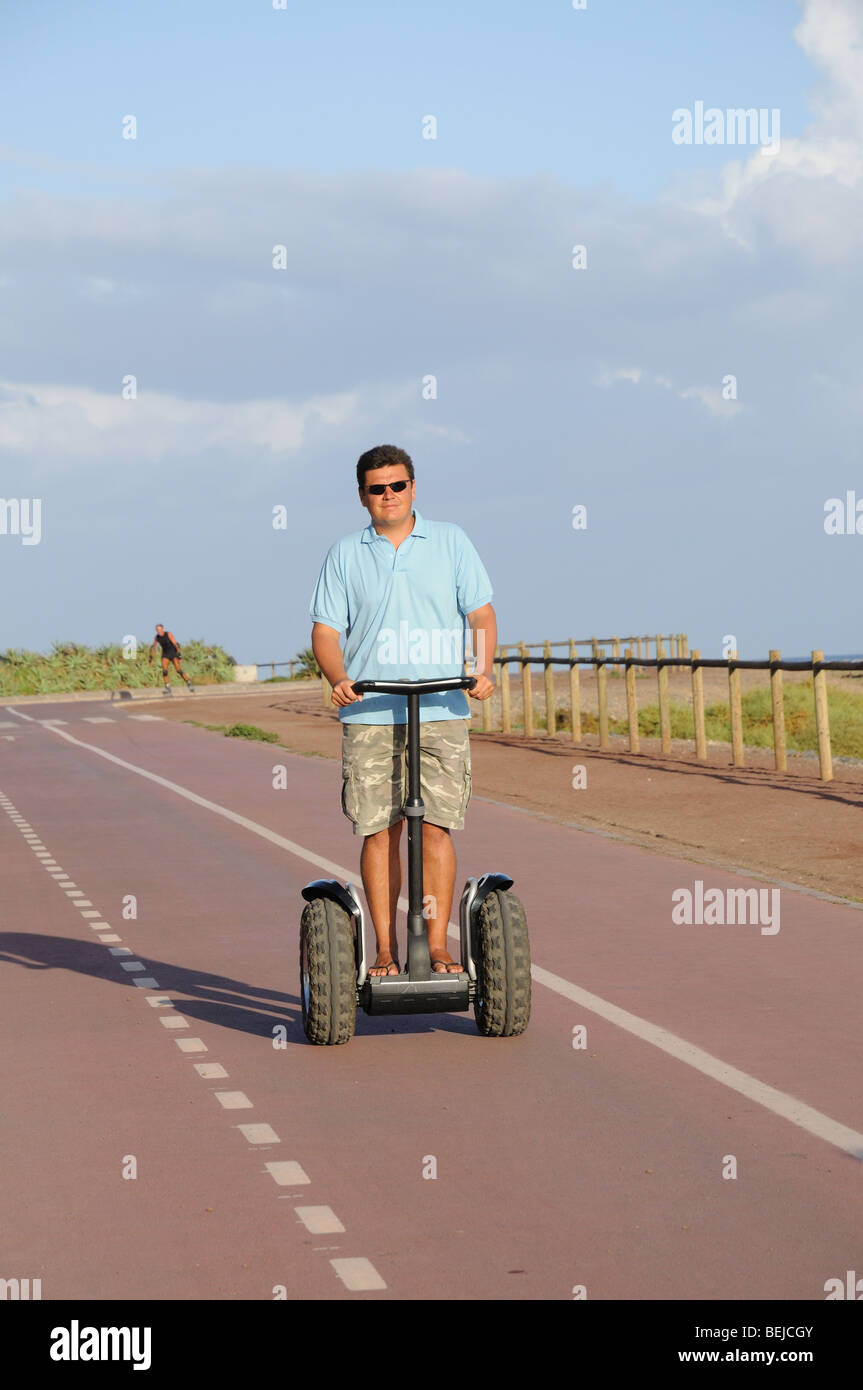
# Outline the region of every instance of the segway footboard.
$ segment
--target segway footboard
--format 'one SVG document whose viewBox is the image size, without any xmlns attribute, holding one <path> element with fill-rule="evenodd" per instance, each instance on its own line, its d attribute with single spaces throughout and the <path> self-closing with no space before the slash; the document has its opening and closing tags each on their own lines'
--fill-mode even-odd
<svg viewBox="0 0 863 1390">
<path fill-rule="evenodd" d="M 412 981 L 404 976 L 384 976 L 367 978 L 361 997 L 362 1006 L 369 1015 L 434 1013 L 467 1011 L 470 1007 L 471 989 L 467 974 L 441 974 L 428 980 Z"/>
</svg>

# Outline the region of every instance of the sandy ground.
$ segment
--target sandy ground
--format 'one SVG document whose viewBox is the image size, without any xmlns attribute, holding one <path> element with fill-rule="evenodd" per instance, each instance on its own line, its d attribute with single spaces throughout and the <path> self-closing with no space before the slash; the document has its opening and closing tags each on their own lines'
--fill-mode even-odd
<svg viewBox="0 0 863 1390">
<path fill-rule="evenodd" d="M 521 734 L 482 733 L 480 713 L 474 713 L 471 731 L 473 794 L 578 827 L 610 833 L 666 853 L 747 870 L 764 877 L 863 902 L 863 764 L 835 763 L 833 782 L 821 783 L 815 757 L 788 754 L 788 774 L 774 772 L 771 751 L 747 750 L 747 768 L 733 769 L 728 745 L 710 745 L 708 765 L 694 763 L 691 743 L 674 741 L 672 754 L 662 758 L 657 740 L 643 739 L 638 757 L 626 752 L 626 739 L 612 738 L 613 748 L 599 752 L 596 736 L 587 736 L 576 746 L 568 734 L 538 734 L 527 743 Z M 224 726 L 241 721 L 278 734 L 281 744 L 299 754 L 339 759 L 341 732 L 336 712 L 323 707 L 319 684 L 278 685 L 246 695 L 190 696 L 184 692 L 158 702 L 162 717 Z M 716 690 L 705 688 L 706 699 L 721 698 L 728 683 L 722 672 L 710 673 Z M 671 698 L 685 698 L 689 677 L 671 677 Z M 655 681 L 639 681 L 639 704 L 654 700 Z M 609 681 L 610 707 L 625 699 L 622 681 Z M 591 708 L 592 680 L 581 675 L 582 707 Z M 584 767 L 586 785 L 574 789 L 574 769 Z M 540 679 L 534 678 L 537 709 L 545 707 Z M 742 685 L 763 683 L 762 673 L 746 673 Z M 561 704 L 568 676 L 558 677 Z M 499 704 L 495 697 L 493 713 L 497 721 Z M 521 686 L 513 681 L 513 697 Z"/>
</svg>

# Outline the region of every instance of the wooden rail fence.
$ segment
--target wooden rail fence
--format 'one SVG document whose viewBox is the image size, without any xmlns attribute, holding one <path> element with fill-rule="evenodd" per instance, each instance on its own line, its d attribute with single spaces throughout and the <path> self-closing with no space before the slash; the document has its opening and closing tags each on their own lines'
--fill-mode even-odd
<svg viewBox="0 0 863 1390">
<path fill-rule="evenodd" d="M 642 656 L 632 644 L 610 656 L 596 651 L 589 657 L 579 657 L 572 641 L 568 657 L 551 656 L 551 643 L 544 643 L 542 656 L 531 656 L 526 644 L 520 643 L 517 654 L 499 646 L 496 656 L 501 696 L 501 733 L 511 733 L 509 666 L 520 664 L 524 711 L 523 737 L 533 737 L 533 696 L 530 667 L 538 664 L 544 667 L 546 728 L 549 735 L 556 734 L 556 712 L 552 666 L 568 666 L 572 742 L 582 740 L 578 674 L 579 665 L 592 666 L 596 673 L 600 748 L 610 748 L 606 667 L 623 666 L 625 681 L 629 750 L 636 755 L 640 750 L 635 672 L 640 669 L 656 668 L 660 719 L 660 744 L 663 755 L 671 752 L 670 707 L 667 670 L 672 667 L 688 668 L 691 674 L 695 756 L 698 761 L 707 761 L 702 673 L 705 668 L 727 669 L 731 723 L 732 764 L 739 767 L 745 766 L 740 670 L 764 670 L 770 673 L 774 763 L 777 770 L 787 771 L 782 671 L 812 672 L 820 775 L 825 782 L 833 779 L 832 758 L 825 672 L 831 670 L 863 672 L 863 662 L 824 660 L 823 650 L 813 650 L 809 661 L 782 661 L 779 649 L 771 649 L 768 660 L 741 660 L 734 651 L 725 659 L 702 658 L 699 649 L 686 654 L 686 637 L 670 639 L 678 645 L 677 655 L 665 655 L 664 637 L 655 637 L 656 657 Z M 485 701 L 481 712 L 483 732 L 492 732 L 491 701 Z"/>
<path fill-rule="evenodd" d="M 774 764 L 777 771 L 787 771 L 782 671 L 812 672 L 820 775 L 825 783 L 833 778 L 832 758 L 825 672 L 830 670 L 863 672 L 863 662 L 824 660 L 823 650 L 813 650 L 809 661 L 783 661 L 779 649 L 771 649 L 768 660 L 741 660 L 734 651 L 722 659 L 702 658 L 698 648 L 689 653 L 687 634 L 650 635 L 509 644 L 497 647 L 494 663 L 498 670 L 500 698 L 500 732 L 512 735 L 510 666 L 520 667 L 523 710 L 523 737 L 534 738 L 534 696 L 531 666 L 543 667 L 546 732 L 552 737 L 558 732 L 553 666 L 569 668 L 569 710 L 572 743 L 583 740 L 578 668 L 590 666 L 596 674 L 600 749 L 610 748 L 607 679 L 608 667 L 622 667 L 625 683 L 629 753 L 640 753 L 636 673 L 656 669 L 662 754 L 671 753 L 671 713 L 668 683 L 669 667 L 686 668 L 691 674 L 695 759 L 707 762 L 703 676 L 704 668 L 727 670 L 731 724 L 732 764 L 737 767 L 745 767 L 740 670 L 762 670 L 770 672 Z M 482 732 L 492 732 L 492 700 L 481 702 Z M 323 706 L 330 708 L 331 686 L 322 678 Z M 553 656 L 552 647 L 569 647 L 567 656 Z M 579 656 L 578 647 L 590 647 L 590 656 Z M 538 647 L 542 654 L 530 654 Z"/>
</svg>

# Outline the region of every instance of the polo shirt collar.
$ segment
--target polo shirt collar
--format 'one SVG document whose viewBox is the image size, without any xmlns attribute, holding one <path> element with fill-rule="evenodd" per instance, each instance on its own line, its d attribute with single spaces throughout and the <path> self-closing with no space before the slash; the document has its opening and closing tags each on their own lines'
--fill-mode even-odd
<svg viewBox="0 0 863 1390">
<path fill-rule="evenodd" d="M 415 506 L 413 512 L 415 523 L 410 535 L 428 538 L 428 532 L 426 522 Z M 362 541 L 366 543 L 373 542 L 380 538 L 386 539 L 386 537 L 376 531 L 373 523 L 371 520 L 362 534 Z"/>
</svg>

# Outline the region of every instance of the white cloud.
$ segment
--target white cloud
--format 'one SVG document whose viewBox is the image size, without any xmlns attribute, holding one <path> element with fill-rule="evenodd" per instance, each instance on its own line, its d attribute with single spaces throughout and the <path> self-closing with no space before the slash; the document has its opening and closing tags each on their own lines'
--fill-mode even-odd
<svg viewBox="0 0 863 1390">
<path fill-rule="evenodd" d="M 627 380 L 638 384 L 642 374 L 642 368 L 601 369 L 596 383 L 602 387 L 608 387 L 620 380 Z"/>
<path fill-rule="evenodd" d="M 314 397 L 298 404 L 271 398 L 232 402 L 186 400 L 166 393 L 143 390 L 132 400 L 84 388 L 0 381 L 0 446 L 26 453 L 96 459 L 132 455 L 140 459 L 158 460 L 167 454 L 196 454 L 215 447 L 238 450 L 266 448 L 275 453 L 295 453 L 302 447 L 310 426 L 339 427 L 361 415 L 361 409 L 380 405 L 380 393 L 344 392 Z M 401 397 L 404 387 L 394 393 Z"/>
<path fill-rule="evenodd" d="M 643 380 L 646 385 L 652 384 L 671 391 L 681 399 L 696 399 L 712 413 L 728 417 L 737 413 L 743 409 L 741 402 L 725 399 L 719 386 L 703 386 L 695 385 L 677 389 L 671 379 L 661 374 L 645 372 L 641 367 L 616 369 L 603 368 L 596 380 L 600 387 L 606 388 L 618 381 L 625 380 L 637 384 Z"/>
<path fill-rule="evenodd" d="M 857 255 L 863 228 L 863 5 L 860 0 L 803 0 L 803 14 L 793 36 L 823 77 L 813 95 L 814 121 L 801 138 L 782 137 L 781 144 L 767 159 L 759 148 L 746 161 L 734 160 L 723 167 L 710 193 L 682 199 L 692 208 L 717 221 L 727 236 L 748 250 L 769 241 L 832 260 Z"/>
</svg>

